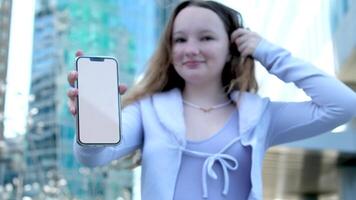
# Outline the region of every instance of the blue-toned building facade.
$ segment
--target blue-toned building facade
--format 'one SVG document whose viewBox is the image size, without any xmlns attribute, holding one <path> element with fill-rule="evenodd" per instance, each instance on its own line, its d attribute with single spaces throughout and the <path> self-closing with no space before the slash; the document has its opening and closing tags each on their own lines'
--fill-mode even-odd
<svg viewBox="0 0 356 200">
<path fill-rule="evenodd" d="M 68 72 L 74 69 L 75 52 L 80 49 L 87 55 L 105 55 L 117 57 L 120 64 L 120 82 L 131 85 L 136 77 L 144 70 L 150 56 L 154 50 L 162 28 L 166 19 L 166 5 L 174 1 L 159 1 L 151 2 L 145 1 L 113 0 L 101 1 L 89 0 L 84 3 L 78 0 L 72 0 L 54 1 L 45 0 L 37 1 L 34 38 L 32 75 L 31 80 L 30 92 L 34 99 L 29 106 L 29 117 L 26 137 L 28 153 L 26 155 L 27 168 L 26 183 L 38 189 L 27 194 L 37 199 L 42 195 L 51 195 L 55 197 L 66 197 L 82 199 L 132 199 L 133 172 L 127 166 L 131 164 L 131 160 L 116 161 L 105 167 L 87 168 L 76 161 L 72 152 L 72 146 L 75 133 L 75 118 L 68 112 L 66 92 L 69 87 L 66 78 Z"/>
</svg>

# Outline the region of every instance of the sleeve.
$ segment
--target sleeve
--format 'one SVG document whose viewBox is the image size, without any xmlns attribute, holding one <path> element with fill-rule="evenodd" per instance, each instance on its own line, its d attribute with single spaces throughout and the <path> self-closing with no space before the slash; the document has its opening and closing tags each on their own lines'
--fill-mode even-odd
<svg viewBox="0 0 356 200">
<path fill-rule="evenodd" d="M 276 76 L 284 82 L 293 82 L 297 87 L 302 89 L 311 99 L 311 101 L 301 102 L 272 102 L 270 105 L 271 117 L 271 123 L 269 127 L 266 146 L 271 146 L 294 141 L 314 136 L 328 131 L 346 122 L 356 115 L 356 94 L 349 88 L 340 81 L 326 74 L 310 64 L 297 58 L 292 57 L 290 53 L 284 49 L 274 45 L 264 40 L 262 40 L 256 49 L 253 56 L 257 60 L 272 74 Z"/>
<path fill-rule="evenodd" d="M 143 143 L 143 130 L 142 125 L 141 114 L 139 104 L 137 102 L 126 107 L 122 111 L 122 124 L 121 131 L 122 129 L 121 142 L 114 146 L 98 147 L 82 146 L 77 143 L 74 137 L 73 148 L 75 158 L 81 163 L 89 167 L 101 166 L 109 163 L 113 160 L 118 159 L 128 154 L 141 147 Z"/>
</svg>

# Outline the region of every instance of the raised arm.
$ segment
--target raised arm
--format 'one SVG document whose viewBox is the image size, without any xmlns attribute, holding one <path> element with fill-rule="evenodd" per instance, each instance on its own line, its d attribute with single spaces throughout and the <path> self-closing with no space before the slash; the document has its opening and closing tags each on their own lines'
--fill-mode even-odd
<svg viewBox="0 0 356 200">
<path fill-rule="evenodd" d="M 236 44 L 242 56 L 252 56 L 258 61 L 271 73 L 286 83 L 293 82 L 297 87 L 302 89 L 313 100 L 305 102 L 272 102 L 269 107 L 269 111 L 272 117 L 268 133 L 269 133 L 266 143 L 266 147 L 314 136 L 321 133 L 328 131 L 346 122 L 356 115 L 356 94 L 350 89 L 337 79 L 329 76 L 312 65 L 294 57 L 286 50 L 270 43 L 262 38 L 256 33 L 241 28 L 234 31 L 231 36 L 232 41 Z"/>
<path fill-rule="evenodd" d="M 286 50 L 270 43 L 262 39 L 252 56 L 261 63 L 270 73 L 275 75 L 280 79 L 287 83 L 292 82 L 299 88 L 303 89 L 304 91 L 312 100 L 304 102 L 271 102 L 270 109 L 272 118 L 267 145 L 270 146 L 293 141 L 317 135 L 330 130 L 346 122 L 356 115 L 356 94 L 350 89 L 338 80 L 324 73 L 309 63 L 294 57 Z"/>
</svg>

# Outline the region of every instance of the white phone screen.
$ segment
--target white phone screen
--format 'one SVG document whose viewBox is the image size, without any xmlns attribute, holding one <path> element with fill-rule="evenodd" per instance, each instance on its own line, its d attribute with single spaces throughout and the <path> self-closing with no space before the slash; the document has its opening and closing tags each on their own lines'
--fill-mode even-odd
<svg viewBox="0 0 356 200">
<path fill-rule="evenodd" d="M 76 66 L 78 74 L 77 84 L 78 92 L 77 104 L 78 108 L 77 117 L 77 143 L 86 145 L 115 144 L 119 143 L 120 139 L 120 100 L 118 88 L 119 81 L 118 78 L 118 63 L 115 58 L 105 57 L 78 57 L 76 61 Z"/>
</svg>

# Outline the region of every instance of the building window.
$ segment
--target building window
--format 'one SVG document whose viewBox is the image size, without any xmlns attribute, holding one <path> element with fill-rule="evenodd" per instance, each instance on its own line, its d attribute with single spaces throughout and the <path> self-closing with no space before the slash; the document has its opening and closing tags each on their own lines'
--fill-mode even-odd
<svg viewBox="0 0 356 200">
<path fill-rule="evenodd" d="M 347 13 L 349 9 L 349 4 L 348 0 L 342 0 L 341 2 L 341 6 L 343 15 L 347 14 Z"/>
</svg>

